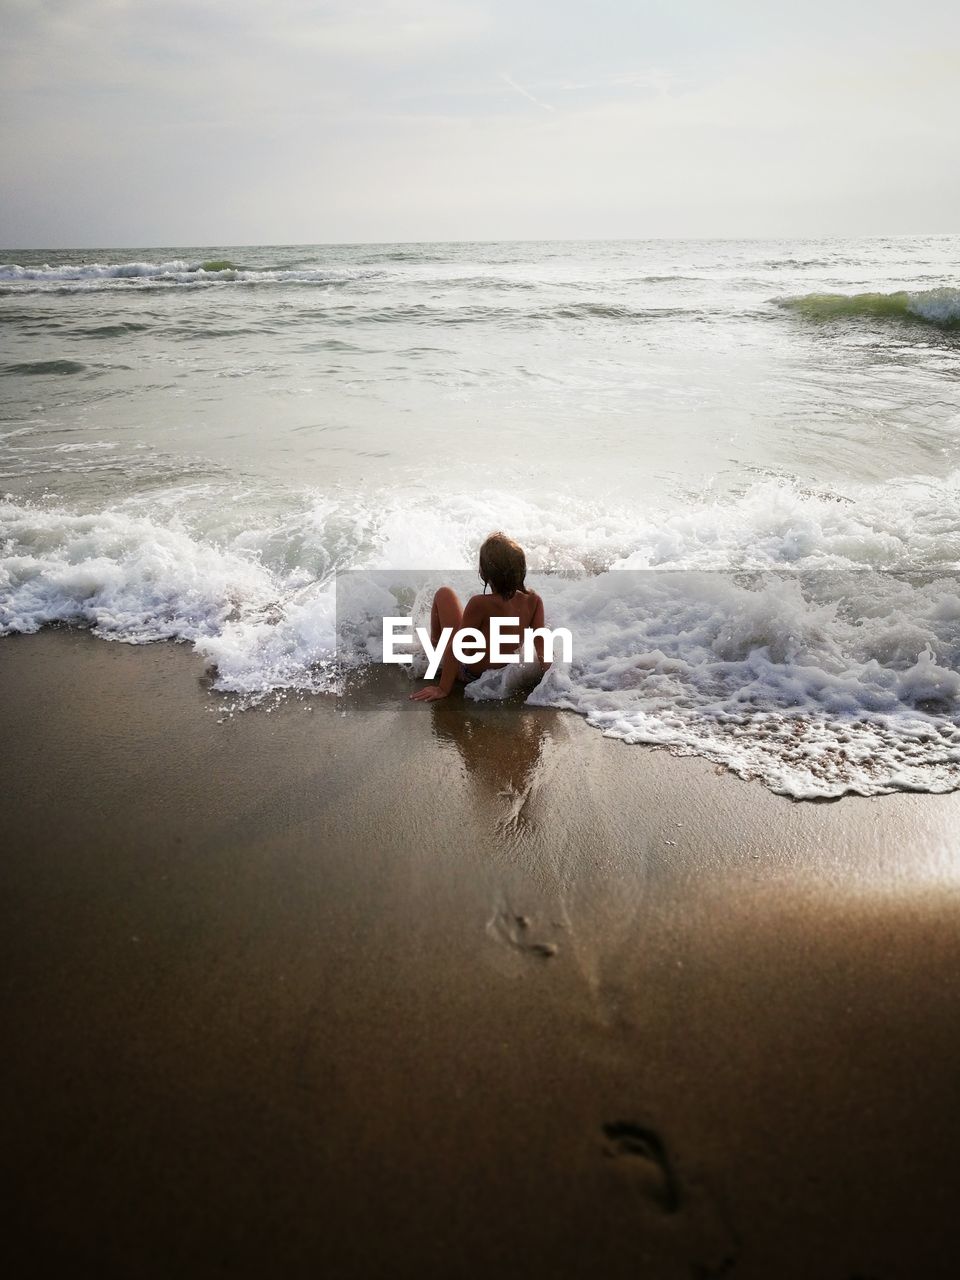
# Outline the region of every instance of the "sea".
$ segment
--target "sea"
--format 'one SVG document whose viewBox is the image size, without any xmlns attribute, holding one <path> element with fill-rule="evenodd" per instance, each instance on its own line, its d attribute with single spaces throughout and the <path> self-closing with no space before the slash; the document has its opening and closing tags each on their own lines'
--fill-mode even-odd
<svg viewBox="0 0 960 1280">
<path fill-rule="evenodd" d="M 474 698 L 518 698 L 579 713 L 606 735 L 706 757 L 797 799 L 960 787 L 960 235 L 856 239 L 449 243 L 0 251 L 0 635 L 67 623 L 129 645 L 172 639 L 194 647 L 211 675 L 211 699 L 228 695 L 254 715 L 274 697 L 332 698 L 345 668 L 377 659 L 378 608 L 424 612 L 433 584 L 452 578 L 476 590 L 476 552 L 485 534 L 500 528 L 522 543 L 550 625 L 570 628 L 575 652 L 529 689 L 493 675 L 469 690 Z M 365 642 L 338 645 L 338 581 L 375 580 Z"/>
</svg>

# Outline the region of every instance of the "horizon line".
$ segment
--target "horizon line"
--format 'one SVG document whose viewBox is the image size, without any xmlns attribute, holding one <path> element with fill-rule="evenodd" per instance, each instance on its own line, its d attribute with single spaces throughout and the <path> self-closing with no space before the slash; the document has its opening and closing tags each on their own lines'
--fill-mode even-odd
<svg viewBox="0 0 960 1280">
<path fill-rule="evenodd" d="M 656 242 L 691 243 L 734 243 L 748 241 L 765 242 L 778 241 L 881 240 L 923 238 L 948 238 L 960 236 L 960 230 L 950 231 L 921 231 L 855 234 L 851 233 L 734 235 L 574 236 L 409 239 L 231 242 L 225 241 L 155 242 L 70 244 L 66 245 L 1 246 L 0 253 L 37 252 L 87 252 L 106 249 L 205 249 L 228 248 L 235 249 L 354 248 L 414 245 L 577 244 L 622 243 L 637 244 Z"/>
</svg>

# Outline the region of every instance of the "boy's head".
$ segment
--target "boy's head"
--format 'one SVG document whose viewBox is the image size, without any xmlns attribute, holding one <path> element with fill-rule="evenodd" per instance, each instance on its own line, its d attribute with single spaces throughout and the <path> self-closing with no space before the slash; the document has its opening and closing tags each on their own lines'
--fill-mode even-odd
<svg viewBox="0 0 960 1280">
<path fill-rule="evenodd" d="M 517 590 L 523 590 L 526 571 L 525 553 L 519 545 L 502 532 L 498 531 L 489 535 L 481 546 L 479 558 L 480 574 L 485 584 L 490 586 L 495 593 L 508 600 Z"/>
</svg>

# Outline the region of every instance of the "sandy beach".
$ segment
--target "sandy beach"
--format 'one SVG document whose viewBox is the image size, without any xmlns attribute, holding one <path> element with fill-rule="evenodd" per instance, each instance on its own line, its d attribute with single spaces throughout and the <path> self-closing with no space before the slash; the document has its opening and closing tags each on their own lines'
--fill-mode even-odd
<svg viewBox="0 0 960 1280">
<path fill-rule="evenodd" d="M 50 1267 L 102 1276 L 506 1276 L 896 1280 L 956 1275 L 960 951 L 956 793 L 794 803 L 704 762 L 607 741 L 573 715 L 519 706 L 410 705 L 403 677 L 385 673 L 344 699 L 296 698 L 230 716 L 230 701 L 209 691 L 199 659 L 184 647 L 106 644 L 76 630 L 4 639 L 0 651 L 3 745 L 4 1155 L 12 1210 L 3 1245 L 13 1275 L 32 1276 Z"/>
<path fill-rule="evenodd" d="M 0 1145 L 6 1193 L 0 1280 L 959 1280 L 960 1239 L 960 169 L 943 161 L 955 148 L 960 5 L 547 4 L 480 0 L 176 5 L 63 0 L 6 5 L 1 53 L 0 337 Z"/>
</svg>

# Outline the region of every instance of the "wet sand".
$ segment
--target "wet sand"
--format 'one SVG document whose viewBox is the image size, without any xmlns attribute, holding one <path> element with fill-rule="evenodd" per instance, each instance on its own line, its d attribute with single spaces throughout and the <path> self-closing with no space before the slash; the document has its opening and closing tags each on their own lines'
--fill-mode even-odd
<svg viewBox="0 0 960 1280">
<path fill-rule="evenodd" d="M 232 717 L 183 647 L 130 648 L 64 630 L 0 641 L 2 752 L 3 1149 L 11 1217 L 0 1247 L 21 1278 L 50 1269 L 102 1277 L 602 1277 L 910 1280 L 957 1275 L 960 1040 L 960 796 L 910 795 L 799 805 L 695 760 L 609 742 L 573 716 L 533 708 L 407 703 L 403 677 L 391 672 L 344 700 L 296 700 Z"/>
</svg>

